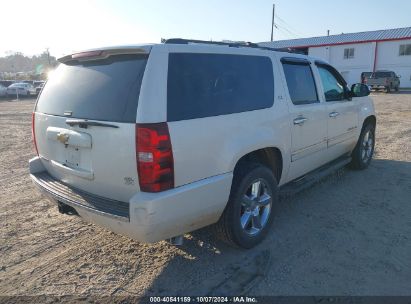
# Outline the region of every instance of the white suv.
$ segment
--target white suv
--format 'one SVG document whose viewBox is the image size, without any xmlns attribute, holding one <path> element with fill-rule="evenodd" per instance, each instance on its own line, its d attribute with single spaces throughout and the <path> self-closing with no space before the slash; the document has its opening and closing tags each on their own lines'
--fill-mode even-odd
<svg viewBox="0 0 411 304">
<path fill-rule="evenodd" d="M 33 113 L 33 138 L 38 156 L 30 160 L 30 174 L 35 184 L 57 202 L 61 212 L 78 214 L 86 220 L 142 242 L 153 242 L 170 238 L 177 242 L 183 234 L 212 224 L 227 241 L 244 248 L 249 248 L 261 241 L 275 218 L 274 208 L 281 190 L 301 186 L 302 176 L 320 176 L 324 170 L 348 164 L 360 169 L 367 167 L 373 155 L 376 118 L 367 85 L 357 84 L 349 89 L 340 74 L 327 63 L 302 55 L 278 51 L 251 44 L 218 43 L 173 39 L 163 44 L 105 48 L 78 53 L 60 58 L 60 64 L 41 92 Z"/>
</svg>

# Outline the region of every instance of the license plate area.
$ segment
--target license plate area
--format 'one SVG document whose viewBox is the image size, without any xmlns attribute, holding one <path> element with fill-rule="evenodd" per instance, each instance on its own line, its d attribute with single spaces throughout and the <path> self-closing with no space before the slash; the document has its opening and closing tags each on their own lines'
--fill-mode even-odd
<svg viewBox="0 0 411 304">
<path fill-rule="evenodd" d="M 66 146 L 65 149 L 65 164 L 70 167 L 75 168 L 80 168 L 81 160 L 81 152 L 79 148 L 78 147 Z"/>
<path fill-rule="evenodd" d="M 47 158 L 67 167 L 77 170 L 92 171 L 91 164 L 92 136 L 88 133 L 71 129 L 49 126 L 46 130 L 48 142 L 47 146 L 48 148 Z"/>
</svg>

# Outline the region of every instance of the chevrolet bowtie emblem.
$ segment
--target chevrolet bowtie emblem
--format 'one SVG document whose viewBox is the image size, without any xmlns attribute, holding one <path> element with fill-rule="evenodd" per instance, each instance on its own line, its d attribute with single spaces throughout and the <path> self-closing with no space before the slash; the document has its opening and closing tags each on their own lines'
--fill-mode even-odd
<svg viewBox="0 0 411 304">
<path fill-rule="evenodd" d="M 57 136 L 57 140 L 64 144 L 67 144 L 69 137 L 69 135 L 65 133 L 58 133 Z"/>
</svg>

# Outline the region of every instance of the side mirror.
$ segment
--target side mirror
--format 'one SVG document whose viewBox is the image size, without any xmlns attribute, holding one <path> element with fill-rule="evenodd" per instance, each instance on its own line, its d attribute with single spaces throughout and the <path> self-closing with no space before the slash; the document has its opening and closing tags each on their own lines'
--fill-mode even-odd
<svg viewBox="0 0 411 304">
<path fill-rule="evenodd" d="M 352 95 L 351 91 L 350 90 L 347 86 L 344 86 L 344 99 L 349 100 L 347 101 L 351 101 L 353 96 Z"/>
<path fill-rule="evenodd" d="M 351 92 L 353 97 L 361 97 L 368 96 L 370 93 L 369 87 L 367 85 L 359 83 L 355 84 L 353 84 L 351 88 Z"/>
</svg>

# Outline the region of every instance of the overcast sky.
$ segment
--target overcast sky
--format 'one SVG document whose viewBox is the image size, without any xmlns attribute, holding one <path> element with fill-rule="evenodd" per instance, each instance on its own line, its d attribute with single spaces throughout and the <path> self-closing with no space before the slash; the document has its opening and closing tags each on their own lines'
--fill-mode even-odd
<svg viewBox="0 0 411 304">
<path fill-rule="evenodd" d="M 51 54 L 58 57 L 82 49 L 107 45 L 130 44 L 151 42 L 158 43 L 161 38 L 181 37 L 185 38 L 221 40 L 225 39 L 258 42 L 270 40 L 272 4 L 276 4 L 276 22 L 278 26 L 274 32 L 274 40 L 319 36 L 325 35 L 328 28 L 334 34 L 394 28 L 411 26 L 411 0 L 386 1 L 372 0 L 348 0 L 342 1 L 322 0 L 300 1 L 280 0 L 175 0 L 171 1 L 163 0 L 102 0 L 88 1 L 72 0 L 68 1 L 48 0 L 24 1 L 0 0 L 1 13 L 0 22 L 0 56 L 4 56 L 9 51 L 18 51 L 28 55 L 39 54 L 49 47 Z"/>
</svg>

